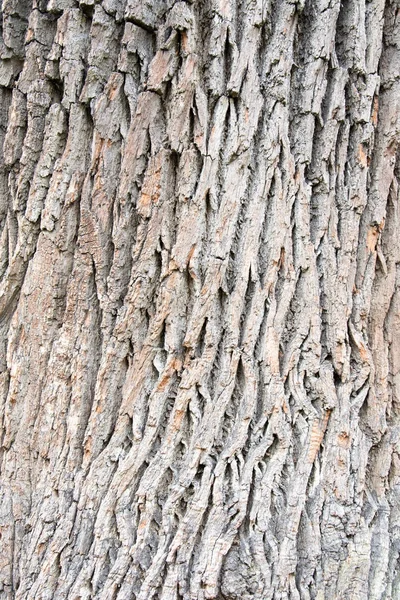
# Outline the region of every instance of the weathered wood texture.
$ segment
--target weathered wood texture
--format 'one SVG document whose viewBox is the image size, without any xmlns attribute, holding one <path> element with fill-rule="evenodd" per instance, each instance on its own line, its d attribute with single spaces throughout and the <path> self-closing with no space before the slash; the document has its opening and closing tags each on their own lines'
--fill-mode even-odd
<svg viewBox="0 0 400 600">
<path fill-rule="evenodd" d="M 210 0 L 3 0 L 0 82 L 1 361 L 0 599 L 9 600 L 205 600 L 336 600 L 394 600 L 400 598 L 400 209 L 399 198 L 400 0 Z"/>
</svg>

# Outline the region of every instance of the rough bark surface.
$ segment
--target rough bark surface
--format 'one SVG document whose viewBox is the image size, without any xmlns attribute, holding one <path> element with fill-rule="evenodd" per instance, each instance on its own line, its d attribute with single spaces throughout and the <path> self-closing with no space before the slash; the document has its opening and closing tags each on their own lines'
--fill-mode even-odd
<svg viewBox="0 0 400 600">
<path fill-rule="evenodd" d="M 1 373 L 0 599 L 9 600 L 206 600 L 352 600 L 400 599 L 400 207 L 399 198 L 400 0 L 61 0 L 3 0 L 0 77 Z"/>
</svg>

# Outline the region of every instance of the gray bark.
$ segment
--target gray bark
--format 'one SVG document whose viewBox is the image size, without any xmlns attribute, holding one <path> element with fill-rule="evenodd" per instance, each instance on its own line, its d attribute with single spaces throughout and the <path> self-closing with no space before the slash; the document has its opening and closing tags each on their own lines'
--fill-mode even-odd
<svg viewBox="0 0 400 600">
<path fill-rule="evenodd" d="M 1 226 L 0 287 L 0 465 L 0 600 L 206 600 L 394 600 L 400 598 L 400 205 L 399 200 L 400 0 L 85 0 L 3 0 L 0 75 L 0 222 Z"/>
</svg>

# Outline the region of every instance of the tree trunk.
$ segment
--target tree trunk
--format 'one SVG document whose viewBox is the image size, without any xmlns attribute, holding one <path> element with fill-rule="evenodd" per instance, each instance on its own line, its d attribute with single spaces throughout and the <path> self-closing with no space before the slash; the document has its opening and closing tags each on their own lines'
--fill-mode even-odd
<svg viewBox="0 0 400 600">
<path fill-rule="evenodd" d="M 400 598 L 400 220 L 399 186 L 400 0 L 9 0 L 3 0 L 1 55 L 0 259 L 1 385 L 0 598 L 6 600 L 205 600 L 395 600 Z"/>
</svg>

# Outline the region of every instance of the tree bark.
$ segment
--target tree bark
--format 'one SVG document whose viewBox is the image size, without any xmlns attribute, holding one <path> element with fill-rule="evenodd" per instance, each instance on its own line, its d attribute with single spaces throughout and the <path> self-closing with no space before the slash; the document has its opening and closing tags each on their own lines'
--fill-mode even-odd
<svg viewBox="0 0 400 600">
<path fill-rule="evenodd" d="M 1 382 L 0 598 L 6 600 L 206 600 L 394 600 L 400 598 L 400 207 L 399 199 L 400 1 L 384 0 L 3 0 L 0 76 Z"/>
</svg>

